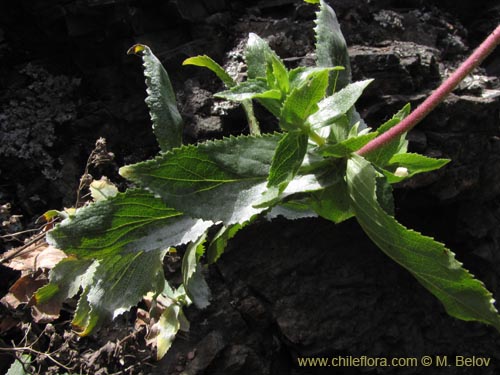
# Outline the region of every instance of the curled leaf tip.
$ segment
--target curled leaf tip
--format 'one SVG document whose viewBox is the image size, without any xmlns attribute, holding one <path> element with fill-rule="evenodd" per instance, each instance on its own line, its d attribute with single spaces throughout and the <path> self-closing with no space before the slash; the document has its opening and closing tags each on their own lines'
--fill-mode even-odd
<svg viewBox="0 0 500 375">
<path fill-rule="evenodd" d="M 134 45 L 128 49 L 127 54 L 128 55 L 134 54 L 137 55 L 144 52 L 148 47 L 142 44 L 136 44 Z"/>
</svg>

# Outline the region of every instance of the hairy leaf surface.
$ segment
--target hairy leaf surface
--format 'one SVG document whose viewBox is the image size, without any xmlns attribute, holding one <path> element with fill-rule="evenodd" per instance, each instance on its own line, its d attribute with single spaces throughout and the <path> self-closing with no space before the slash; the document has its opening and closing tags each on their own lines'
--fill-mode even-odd
<svg viewBox="0 0 500 375">
<path fill-rule="evenodd" d="M 253 80 L 248 80 L 237 85 L 228 90 L 217 93 L 214 95 L 215 97 L 233 101 L 241 102 L 252 99 L 257 99 L 261 98 L 268 99 L 275 99 L 279 100 L 281 97 L 281 91 L 277 89 L 271 88 L 268 85 L 263 79 L 251 79 Z"/>
<path fill-rule="evenodd" d="M 168 204 L 194 217 L 209 218 L 214 221 L 222 221 L 227 225 L 247 220 L 263 210 L 251 207 L 264 191 L 273 155 L 282 134 L 276 134 L 257 137 L 245 136 L 227 138 L 222 140 L 203 143 L 196 146 L 185 146 L 159 156 L 156 159 L 120 168 L 121 175 L 160 195 Z"/>
<path fill-rule="evenodd" d="M 454 254 L 442 244 L 404 227 L 382 209 L 376 200 L 376 173 L 374 167 L 359 155 L 353 155 L 347 166 L 347 178 L 349 195 L 358 221 L 369 237 L 378 245 L 380 249 L 395 261 L 408 270 L 417 280 L 442 302 L 448 314 L 460 319 L 480 321 L 492 325 L 500 331 L 500 318 L 494 305 L 491 293 L 484 287 L 483 283 L 474 278 L 455 258 Z"/>
<path fill-rule="evenodd" d="M 310 125 L 315 129 L 330 125 L 336 120 L 347 113 L 354 105 L 361 95 L 363 91 L 373 80 L 369 80 L 359 81 L 348 85 L 343 89 L 324 99 L 318 103 L 319 110 L 307 118 L 307 120 Z"/>
<path fill-rule="evenodd" d="M 144 75 L 146 79 L 147 91 L 148 96 L 145 100 L 150 110 L 150 115 L 153 125 L 153 130 L 162 151 L 167 151 L 182 144 L 182 134 L 183 120 L 177 108 L 176 98 L 168 74 L 159 60 L 151 51 L 149 47 L 144 45 L 138 44 L 129 49 L 128 53 L 141 54 L 143 60 L 144 70 Z"/>
<path fill-rule="evenodd" d="M 307 135 L 300 132 L 289 132 L 284 135 L 279 142 L 276 151 L 274 155 L 269 173 L 268 183 L 268 187 L 278 187 L 281 193 L 285 189 L 289 182 L 294 178 L 303 162 L 307 149 Z"/>
<path fill-rule="evenodd" d="M 331 72 L 331 84 L 329 94 L 330 94 L 343 88 L 349 84 L 351 80 L 351 70 L 349 57 L 346 42 L 341 31 L 340 26 L 335 13 L 331 7 L 323 0 L 320 0 L 320 10 L 317 12 L 315 32 L 316 36 L 316 45 L 317 65 L 323 67 L 343 66 L 345 70 Z"/>
<path fill-rule="evenodd" d="M 163 249 L 192 241 L 198 238 L 211 224 L 199 220 L 186 217 L 176 210 L 165 206 L 161 199 L 155 197 L 149 192 L 137 189 L 118 194 L 112 198 L 94 203 L 78 210 L 75 216 L 64 220 L 53 230 L 47 234 L 47 239 L 50 244 L 65 251 L 69 255 L 74 255 L 83 259 L 101 259 L 109 255 L 120 254 L 128 252 L 149 251 Z"/>
<path fill-rule="evenodd" d="M 318 109 L 317 103 L 324 97 L 328 84 L 328 70 L 319 70 L 308 75 L 301 84 L 296 86 L 285 99 L 280 116 L 280 128 L 287 130 L 295 130 L 300 129 L 307 117 L 313 113 Z"/>
<path fill-rule="evenodd" d="M 245 58 L 248 69 L 248 79 L 254 79 L 258 77 L 267 77 L 268 65 L 271 64 L 273 60 L 278 61 L 282 61 L 279 57 L 269 46 L 267 42 L 254 33 L 250 33 L 248 39 L 245 51 Z"/>
<path fill-rule="evenodd" d="M 83 336 L 88 334 L 105 319 L 113 319 L 137 304 L 148 292 L 153 291 L 163 290 L 164 277 L 162 260 L 166 252 L 165 250 L 157 250 L 153 251 L 110 255 L 100 260 L 93 277 L 93 282 L 88 286 L 80 298 L 79 305 L 72 324 L 79 334 Z"/>
</svg>

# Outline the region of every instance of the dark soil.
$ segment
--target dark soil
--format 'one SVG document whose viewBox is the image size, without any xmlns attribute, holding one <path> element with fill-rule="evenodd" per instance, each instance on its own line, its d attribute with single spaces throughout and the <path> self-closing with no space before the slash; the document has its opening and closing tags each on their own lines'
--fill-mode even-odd
<svg viewBox="0 0 500 375">
<path fill-rule="evenodd" d="M 132 43 L 148 43 L 169 70 L 186 123 L 186 143 L 247 132 L 242 109 L 215 102 L 210 96 L 222 87 L 209 72 L 181 65 L 183 58 L 204 53 L 238 71 L 241 60 L 241 48 L 249 31 L 261 35 L 291 66 L 313 63 L 313 7 L 298 0 L 252 1 L 198 0 L 185 1 L 79 0 L 1 1 L 0 7 L 0 205 L 11 203 L 11 212 L 23 218 L 2 229 L 2 233 L 35 227 L 35 219 L 47 210 L 74 205 L 78 182 L 97 137 L 105 137 L 116 158 L 114 164 L 91 170 L 95 178 L 103 174 L 125 187 L 116 171 L 119 166 L 152 157 L 157 151 L 144 101 L 144 86 L 140 60 L 124 54 Z M 298 356 L 412 357 L 454 355 L 491 357 L 490 367 L 430 367 L 424 371 L 431 374 L 497 374 L 500 368 L 500 335 L 490 327 L 449 318 L 440 304 L 407 273 L 379 251 L 353 221 L 338 226 L 320 219 L 258 221 L 237 235 L 220 261 L 209 269 L 207 275 L 214 300 L 206 311 L 188 308 L 191 332 L 179 336 L 164 359 L 155 363 L 141 333 L 133 334 L 134 310 L 111 323 L 94 336 L 80 339 L 70 332 L 71 302 L 59 320 L 50 325 L 30 325 L 29 308 L 0 312 L 3 322 L 9 317 L 24 323 L 0 333 L 0 347 L 20 346 L 24 334 L 32 341 L 38 336 L 37 351 L 59 350 L 54 358 L 74 369 L 75 373 L 212 374 L 418 374 L 423 367 L 298 368 Z M 495 53 L 409 136 L 411 149 L 432 156 L 451 158 L 452 162 L 442 170 L 415 178 L 395 190 L 397 217 L 402 223 L 446 243 L 463 263 L 500 298 L 500 50 Z M 332 1 L 349 45 L 355 79 L 376 78 L 357 108 L 370 126 L 376 127 L 409 101 L 415 107 L 500 21 L 500 8 L 496 1 L 479 0 L 472 2 L 425 0 Z M 39 357 L 35 367 L 42 373 L 66 372 L 49 358 Z M 19 275 L 2 267 L 1 296 Z M 276 126 L 263 111 L 258 111 L 264 130 L 272 131 Z M 7 369 L 13 357 L 5 355 L 0 358 L 0 373 Z"/>
</svg>

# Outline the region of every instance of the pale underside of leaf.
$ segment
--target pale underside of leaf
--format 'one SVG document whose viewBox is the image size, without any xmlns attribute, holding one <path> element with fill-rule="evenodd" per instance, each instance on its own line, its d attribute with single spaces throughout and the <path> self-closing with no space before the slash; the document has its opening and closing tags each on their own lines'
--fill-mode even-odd
<svg viewBox="0 0 500 375">
<path fill-rule="evenodd" d="M 120 168 L 120 174 L 163 198 L 167 205 L 172 206 L 190 216 L 215 222 L 220 221 L 227 225 L 244 222 L 265 209 L 254 207 L 266 189 L 266 180 L 270 170 L 271 161 L 282 134 L 273 134 L 256 137 L 245 136 L 234 137 L 203 143 L 196 146 L 185 146 L 159 156 L 153 160 Z M 311 173 L 302 175 L 298 174 L 289 184 L 283 193 L 283 196 L 305 191 L 321 189 L 328 180 L 321 175 Z"/>
<path fill-rule="evenodd" d="M 87 335 L 95 328 L 106 319 L 112 319 L 133 307 L 149 292 L 154 292 L 162 290 L 164 281 L 163 268 L 163 258 L 166 252 L 164 249 L 155 251 L 131 253 L 122 255 L 110 255 L 100 261 L 94 274 L 92 283 L 87 286 L 80 298 L 79 304 L 72 324 L 80 335 Z"/>
<path fill-rule="evenodd" d="M 100 201 L 79 209 L 74 217 L 66 219 L 47 235 L 48 242 L 70 254 L 89 259 L 99 259 L 111 255 L 132 252 L 161 250 L 189 242 L 198 238 L 212 223 L 190 218 L 182 215 L 177 210 L 166 207 L 162 200 L 143 190 L 129 190 L 105 201 Z"/>
</svg>

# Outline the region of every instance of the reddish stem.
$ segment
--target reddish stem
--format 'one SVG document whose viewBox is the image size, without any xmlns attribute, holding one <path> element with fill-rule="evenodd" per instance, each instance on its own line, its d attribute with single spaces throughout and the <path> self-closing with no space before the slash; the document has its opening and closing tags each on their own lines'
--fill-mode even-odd
<svg viewBox="0 0 500 375">
<path fill-rule="evenodd" d="M 462 80 L 490 54 L 500 42 L 500 24 L 460 66 L 453 74 L 449 77 L 422 103 L 409 115 L 398 124 L 386 132 L 381 134 L 356 152 L 360 155 L 365 155 L 385 145 L 397 137 L 413 128 L 417 124 L 441 102 Z"/>
</svg>

